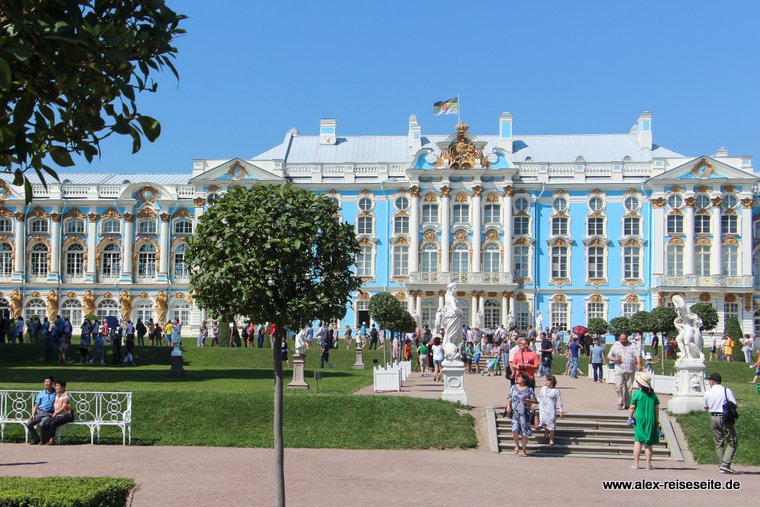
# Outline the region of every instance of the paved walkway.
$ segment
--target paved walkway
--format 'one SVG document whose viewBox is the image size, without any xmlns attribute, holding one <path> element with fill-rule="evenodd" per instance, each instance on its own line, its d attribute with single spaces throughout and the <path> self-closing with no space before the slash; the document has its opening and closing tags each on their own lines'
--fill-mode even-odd
<svg viewBox="0 0 760 507">
<path fill-rule="evenodd" d="M 716 466 L 703 466 L 661 461 L 655 471 L 630 470 L 630 460 L 533 457 L 522 458 L 508 453 L 497 454 L 489 452 L 482 423 L 485 405 L 503 406 L 506 387 L 505 378 L 467 375 L 465 385 L 476 418 L 480 444 L 476 450 L 408 451 L 314 449 L 286 449 L 287 504 L 296 506 L 391 505 L 495 505 L 507 502 L 576 505 L 715 505 L 715 493 L 694 490 L 617 492 L 603 490 L 603 480 L 696 481 L 739 481 L 740 489 L 722 493 L 724 501 L 753 503 L 760 494 L 760 467 L 735 467 L 743 473 L 733 476 L 720 475 Z M 23 444 L 1 444 L 0 449 L 0 475 L 46 476 L 55 475 L 118 475 L 135 478 L 141 488 L 134 497 L 134 506 L 214 506 L 273 505 L 273 452 L 269 449 L 178 447 L 67 446 L 55 447 L 28 446 Z M 617 413 L 614 386 L 560 376 L 559 382 L 568 412 Z M 414 372 L 399 395 L 433 398 L 440 397 L 442 385 Z M 373 394 L 371 386 L 359 394 Z"/>
</svg>

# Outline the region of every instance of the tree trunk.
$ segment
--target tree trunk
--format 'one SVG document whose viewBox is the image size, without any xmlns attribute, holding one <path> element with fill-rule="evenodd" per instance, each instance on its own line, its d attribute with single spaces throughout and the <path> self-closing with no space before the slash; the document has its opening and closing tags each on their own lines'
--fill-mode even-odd
<svg viewBox="0 0 760 507">
<path fill-rule="evenodd" d="M 278 338 L 283 331 L 278 324 L 272 346 L 273 353 L 275 382 L 274 389 L 274 419 L 273 423 L 274 441 L 275 467 L 274 465 L 276 496 L 276 507 L 285 507 L 284 453 L 283 432 L 283 374 L 280 343 L 282 339 Z"/>
</svg>

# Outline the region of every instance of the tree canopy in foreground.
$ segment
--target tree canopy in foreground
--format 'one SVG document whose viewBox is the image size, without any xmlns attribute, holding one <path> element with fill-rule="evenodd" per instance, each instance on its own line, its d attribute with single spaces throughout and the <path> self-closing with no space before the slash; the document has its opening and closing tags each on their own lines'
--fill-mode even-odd
<svg viewBox="0 0 760 507">
<path fill-rule="evenodd" d="M 177 52 L 172 40 L 185 32 L 178 26 L 185 16 L 176 13 L 162 0 L 4 0 L 0 9 L 0 170 L 15 173 L 14 184 L 25 187 L 27 201 L 32 200 L 31 186 L 24 172 L 31 167 L 45 185 L 47 175 L 57 180 L 56 172 L 48 165 L 50 159 L 60 167 L 74 165 L 71 154 L 83 155 L 89 162 L 100 153 L 100 142 L 114 133 L 132 136 L 134 154 L 140 149 L 142 136 L 152 142 L 160 135 L 160 123 L 153 118 L 138 112 L 136 98 L 139 92 L 157 92 L 157 83 L 152 79 L 163 67 L 178 75 L 172 61 Z"/>
</svg>

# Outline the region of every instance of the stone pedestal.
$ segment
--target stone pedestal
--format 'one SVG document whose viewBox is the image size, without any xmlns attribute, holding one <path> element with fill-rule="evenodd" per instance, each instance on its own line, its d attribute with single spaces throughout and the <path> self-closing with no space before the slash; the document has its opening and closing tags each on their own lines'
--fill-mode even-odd
<svg viewBox="0 0 760 507">
<path fill-rule="evenodd" d="M 361 369 L 361 370 L 365 369 L 365 365 L 363 361 L 363 349 L 361 348 L 356 348 L 356 358 L 355 362 L 353 366 L 354 369 Z"/>
<path fill-rule="evenodd" d="M 675 414 L 683 414 L 695 411 L 704 411 L 704 405 L 703 401 L 704 391 L 704 376 L 706 368 L 703 359 L 679 359 L 676 363 L 676 376 L 675 381 L 674 394 L 667 407 L 668 411 Z"/>
<path fill-rule="evenodd" d="M 464 383 L 465 367 L 463 362 L 459 361 L 444 361 L 442 370 L 443 376 L 444 389 L 442 395 L 442 400 L 467 404 L 467 396 L 464 387 Z"/>
<path fill-rule="evenodd" d="M 170 376 L 184 376 L 183 359 L 182 353 L 178 349 L 174 349 L 171 354 L 171 365 Z"/>
<path fill-rule="evenodd" d="M 304 375 L 305 371 L 305 355 L 302 354 L 293 356 L 293 380 L 286 387 L 290 389 L 309 389 L 309 384 L 306 383 Z"/>
</svg>

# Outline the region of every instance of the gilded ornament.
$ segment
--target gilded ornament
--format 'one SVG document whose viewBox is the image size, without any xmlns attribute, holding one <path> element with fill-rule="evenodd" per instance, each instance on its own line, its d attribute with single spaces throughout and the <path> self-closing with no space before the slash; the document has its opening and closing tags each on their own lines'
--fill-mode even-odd
<svg viewBox="0 0 760 507">
<path fill-rule="evenodd" d="M 744 198 L 740 200 L 740 201 L 742 205 L 745 209 L 750 209 L 753 207 L 754 203 L 754 198 L 752 197 L 747 197 L 749 198 Z"/>
<path fill-rule="evenodd" d="M 420 194 L 420 188 L 417 186 L 413 186 L 409 189 L 412 197 L 418 197 Z"/>
<path fill-rule="evenodd" d="M 169 221 L 170 217 L 169 213 L 163 212 L 160 215 L 160 217 L 161 221 L 166 223 L 167 222 Z"/>
<path fill-rule="evenodd" d="M 475 186 L 474 186 L 472 190 L 473 196 L 481 196 L 483 191 L 483 189 L 481 186 L 477 185 Z"/>
<path fill-rule="evenodd" d="M 711 200 L 713 207 L 717 208 L 721 207 L 722 203 L 722 197 L 716 197 L 712 199 Z"/>
<path fill-rule="evenodd" d="M 694 208 L 696 203 L 696 198 L 693 196 L 689 196 L 691 197 L 686 197 L 684 200 L 686 207 L 690 208 Z"/>
<path fill-rule="evenodd" d="M 202 208 L 203 207 L 205 203 L 205 199 L 201 197 L 197 197 L 193 199 L 194 207 L 198 208 Z"/>
<path fill-rule="evenodd" d="M 146 186 L 141 188 L 139 192 L 139 196 L 143 201 L 153 203 L 159 195 L 158 191 L 154 187 L 150 186 Z"/>
<path fill-rule="evenodd" d="M 56 212 L 54 212 L 49 215 L 54 223 L 59 223 L 61 220 L 61 214 Z"/>
<path fill-rule="evenodd" d="M 486 202 L 489 203 L 498 203 L 499 201 L 499 197 L 497 193 L 489 193 L 486 197 Z"/>
<path fill-rule="evenodd" d="M 90 223 L 96 223 L 99 217 L 100 216 L 96 213 L 89 213 L 88 218 Z"/>
<path fill-rule="evenodd" d="M 236 161 L 229 167 L 228 171 L 228 175 L 234 180 L 239 180 L 245 178 L 248 174 L 248 172 L 244 166 L 238 161 Z"/>
<path fill-rule="evenodd" d="M 653 199 L 650 201 L 653 207 L 654 208 L 659 209 L 663 208 L 667 200 L 663 197 L 660 197 Z"/>
<path fill-rule="evenodd" d="M 554 295 L 551 299 L 552 302 L 561 303 L 563 303 L 567 301 L 566 297 L 563 293 L 559 293 Z"/>
<path fill-rule="evenodd" d="M 513 186 L 509 185 L 504 187 L 503 192 L 503 196 L 508 197 L 513 196 L 515 192 L 515 188 Z"/>
<path fill-rule="evenodd" d="M 436 203 L 437 202 L 437 198 L 435 194 L 432 192 L 430 192 L 424 195 L 424 202 L 432 203 Z M 448 187 L 443 187 L 446 188 Z"/>
<path fill-rule="evenodd" d="M 603 301 L 603 297 L 599 294 L 592 294 L 589 299 L 590 302 L 595 303 L 602 303 Z"/>
<path fill-rule="evenodd" d="M 638 295 L 634 294 L 628 294 L 625 298 L 625 302 L 630 303 L 637 303 L 640 301 Z"/>
<path fill-rule="evenodd" d="M 442 197 L 447 197 L 450 195 L 451 191 L 450 187 L 443 185 L 445 186 L 441 187 L 440 192 Z"/>
</svg>

